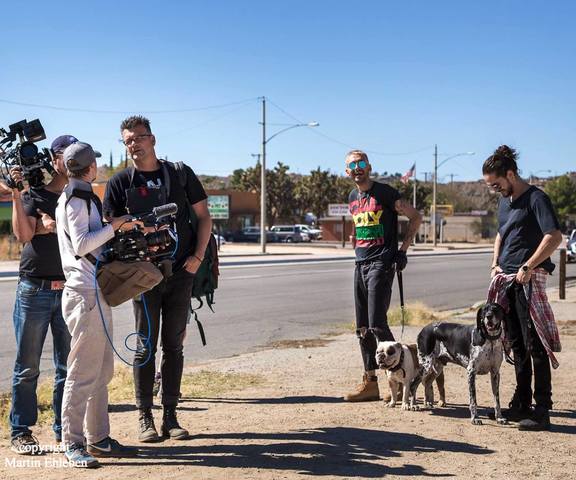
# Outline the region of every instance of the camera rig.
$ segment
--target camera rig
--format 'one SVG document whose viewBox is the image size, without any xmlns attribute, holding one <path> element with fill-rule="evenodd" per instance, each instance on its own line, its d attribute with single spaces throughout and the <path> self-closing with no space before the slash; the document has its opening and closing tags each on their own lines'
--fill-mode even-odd
<svg viewBox="0 0 576 480">
<path fill-rule="evenodd" d="M 152 212 L 133 217 L 134 220 L 142 221 L 145 227 L 154 227 L 155 231 L 148 233 L 138 225 L 129 230 L 123 231 L 117 231 L 115 237 L 106 244 L 106 256 L 108 261 L 116 260 L 125 261 L 150 261 L 156 263 L 171 258 L 175 250 L 173 245 L 177 245 L 177 236 L 172 227 L 178 208 L 174 202 L 153 208 Z"/>
<path fill-rule="evenodd" d="M 7 131 L 0 127 L 0 174 L 10 188 L 17 188 L 22 191 L 24 186 L 21 182 L 15 183 L 10 174 L 10 169 L 14 167 L 20 167 L 24 178 L 33 188 L 44 184 L 44 174 L 43 169 L 52 175 L 56 174 L 52 164 L 52 154 L 48 148 L 39 149 L 36 143 L 47 138 L 39 118 L 29 122 L 25 119 L 9 126 Z"/>
</svg>

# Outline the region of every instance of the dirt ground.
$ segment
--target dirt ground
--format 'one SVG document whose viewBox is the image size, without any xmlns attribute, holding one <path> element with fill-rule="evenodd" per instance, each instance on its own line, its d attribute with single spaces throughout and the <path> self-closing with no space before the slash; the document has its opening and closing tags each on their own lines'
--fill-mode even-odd
<svg viewBox="0 0 576 480">
<path fill-rule="evenodd" d="M 331 337 L 328 342 L 282 343 L 274 348 L 212 362 L 199 368 L 225 372 L 245 372 L 265 375 L 263 385 L 216 398 L 200 399 L 184 398 L 180 408 L 180 420 L 191 432 L 190 440 L 141 445 L 140 456 L 132 459 L 102 460 L 103 468 L 88 471 L 66 468 L 54 463 L 63 459 L 63 455 L 54 453 L 38 457 L 24 457 L 13 454 L 4 444 L 1 449 L 0 479 L 62 479 L 75 478 L 98 479 L 137 478 L 162 479 L 223 479 L 382 478 L 416 477 L 457 478 L 561 479 L 576 478 L 576 398 L 574 391 L 576 374 L 576 319 L 564 318 L 561 324 L 564 351 L 558 355 L 561 365 L 553 374 L 555 408 L 552 417 L 553 431 L 542 433 L 520 432 L 513 426 L 500 426 L 488 418 L 492 405 L 488 376 L 482 376 L 477 383 L 478 399 L 484 426 L 472 426 L 469 420 L 467 389 L 464 370 L 454 366 L 446 368 L 447 407 L 429 411 L 412 412 L 386 408 L 382 401 L 359 404 L 345 404 L 340 398 L 358 382 L 361 372 L 361 363 L 356 340 L 351 332 Z M 137 445 L 137 413 L 131 405 L 111 405 L 112 436 L 127 444 Z M 512 394 L 513 368 L 503 363 L 501 394 L 505 404 Z M 36 430 L 42 443 L 50 443 L 51 433 L 48 427 Z M 405 340 L 414 340 L 419 328 L 411 327 L 406 329 Z M 37 466 L 9 462 L 39 461 Z M 157 424 L 161 413 L 156 410 Z"/>
</svg>

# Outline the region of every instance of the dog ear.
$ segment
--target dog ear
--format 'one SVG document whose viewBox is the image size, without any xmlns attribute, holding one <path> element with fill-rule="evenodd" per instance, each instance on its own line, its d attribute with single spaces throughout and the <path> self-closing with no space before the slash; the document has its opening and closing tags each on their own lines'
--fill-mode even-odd
<svg viewBox="0 0 576 480">
<path fill-rule="evenodd" d="M 472 346 L 482 346 L 486 340 L 482 334 L 482 321 L 484 310 L 484 305 L 477 310 L 476 327 L 472 333 Z"/>
</svg>

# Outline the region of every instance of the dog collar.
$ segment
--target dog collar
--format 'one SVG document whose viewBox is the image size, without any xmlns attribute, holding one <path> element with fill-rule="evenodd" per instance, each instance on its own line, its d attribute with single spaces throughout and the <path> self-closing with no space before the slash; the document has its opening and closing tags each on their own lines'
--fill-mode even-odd
<svg viewBox="0 0 576 480">
<path fill-rule="evenodd" d="M 402 368 L 404 357 L 404 351 L 402 348 L 401 353 L 398 363 L 393 367 L 387 369 L 390 371 L 391 372 L 395 372 L 400 369 Z"/>
<path fill-rule="evenodd" d="M 499 329 L 497 334 L 493 335 L 490 335 L 484 325 L 482 325 L 483 334 L 484 334 L 486 339 L 491 340 L 496 340 L 500 339 L 502 332 L 502 325 L 500 325 Z"/>
</svg>

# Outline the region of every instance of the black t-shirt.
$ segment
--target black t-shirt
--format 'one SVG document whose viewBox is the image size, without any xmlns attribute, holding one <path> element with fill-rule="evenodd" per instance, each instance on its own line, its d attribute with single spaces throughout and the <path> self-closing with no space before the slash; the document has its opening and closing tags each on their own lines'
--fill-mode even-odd
<svg viewBox="0 0 576 480">
<path fill-rule="evenodd" d="M 114 175 L 107 183 L 103 205 L 104 215 L 108 217 L 117 217 L 128 213 L 127 207 L 128 195 L 127 191 L 132 188 L 139 189 L 146 187 L 150 193 L 145 200 L 142 196 L 142 204 L 146 204 L 146 208 L 142 211 L 136 207 L 131 208 L 131 214 L 142 213 L 146 211 L 150 211 L 153 206 L 157 206 L 163 203 L 175 203 L 179 206 L 176 216 L 176 226 L 178 237 L 178 247 L 175 257 L 174 271 L 181 268 L 188 257 L 193 254 L 196 241 L 189 223 L 189 216 L 186 205 L 187 198 L 185 190 L 181 187 L 178 174 L 173 164 L 164 161 L 169 178 L 164 178 L 164 168 L 151 172 L 142 172 L 128 168 Z M 190 167 L 185 165 L 187 176 L 187 182 L 186 189 L 188 193 L 188 199 L 192 205 L 206 199 L 207 195 L 201 183 Z M 156 205 L 148 205 L 149 198 Z M 158 189 L 162 190 L 156 195 Z M 169 194 L 165 191 L 169 188 Z"/>
<path fill-rule="evenodd" d="M 502 197 L 499 202 L 498 214 L 499 232 L 501 239 L 501 243 L 498 261 L 499 265 L 506 274 L 516 273 L 525 262 L 535 253 L 545 234 L 559 229 L 559 223 L 556 216 L 549 198 L 545 193 L 532 185 L 528 190 L 511 202 L 509 198 Z M 555 267 L 549 257 L 539 265 L 551 274 Z"/>
<path fill-rule="evenodd" d="M 349 210 L 353 218 L 356 234 L 356 262 L 379 260 L 391 265 L 394 256 L 398 249 L 398 215 L 395 208 L 395 203 L 400 197 L 397 190 L 388 185 L 374 182 L 370 190 L 364 193 L 355 188 L 349 195 Z"/>
<path fill-rule="evenodd" d="M 20 263 L 20 274 L 31 277 L 48 280 L 65 280 L 62 268 L 57 235 L 57 233 L 35 234 L 30 241 L 25 243 L 21 254 Z M 39 188 L 31 188 L 28 192 L 24 192 L 21 197 L 24 210 L 27 216 L 40 219 L 41 215 L 36 211 L 38 209 L 55 219 L 55 212 L 58 200 L 60 195 L 47 190 L 43 187 Z"/>
</svg>

